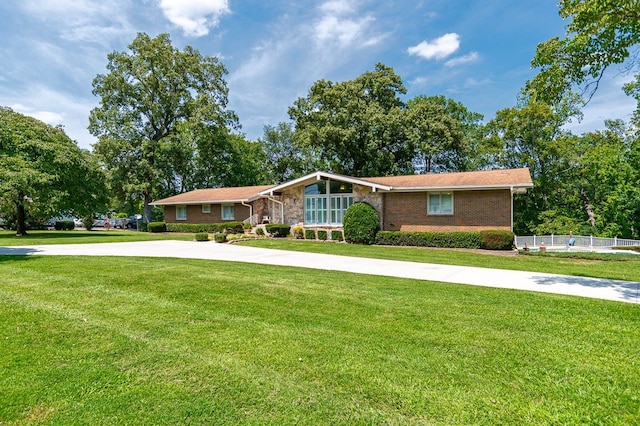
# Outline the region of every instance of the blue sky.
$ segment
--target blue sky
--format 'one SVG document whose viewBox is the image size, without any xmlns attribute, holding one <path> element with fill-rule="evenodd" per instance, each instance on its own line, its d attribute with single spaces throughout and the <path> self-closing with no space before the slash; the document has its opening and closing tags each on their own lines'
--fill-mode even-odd
<svg viewBox="0 0 640 426">
<path fill-rule="evenodd" d="M 564 36 L 564 23 L 558 15 L 557 0 L 417 0 L 379 1 L 357 0 L 306 1 L 286 0 L 3 0 L 0 5 L 0 104 L 55 125 L 62 124 L 68 135 L 88 150 L 95 141 L 87 130 L 89 111 L 99 103 L 92 93 L 92 81 L 97 74 L 106 72 L 107 54 L 113 51 L 124 51 L 139 31 L 153 36 L 168 31 L 175 47 L 191 45 L 205 55 L 217 56 L 228 69 L 229 107 L 239 115 L 242 131 L 248 139 L 255 140 L 263 135 L 263 126 L 289 120 L 287 110 L 297 98 L 305 96 L 313 83 L 320 79 L 341 81 L 353 79 L 381 62 L 392 67 L 402 78 L 408 91 L 406 99 L 421 95 L 444 95 L 463 103 L 468 109 L 483 114 L 487 122 L 500 109 L 515 106 L 518 91 L 535 72 L 529 67 L 537 44 L 555 36 Z M 629 119 L 636 104 L 619 89 L 631 77 L 621 76 L 615 68 L 609 72 L 599 91 L 585 110 L 584 121 L 570 125 L 575 133 L 604 128 L 603 119 L 611 118 Z"/>
</svg>

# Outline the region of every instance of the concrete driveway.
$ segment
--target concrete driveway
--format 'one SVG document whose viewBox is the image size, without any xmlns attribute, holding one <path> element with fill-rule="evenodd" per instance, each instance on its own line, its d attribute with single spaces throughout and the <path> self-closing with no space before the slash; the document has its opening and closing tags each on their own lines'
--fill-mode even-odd
<svg viewBox="0 0 640 426">
<path fill-rule="evenodd" d="M 387 276 L 461 284 L 534 291 L 586 297 L 633 303 L 640 303 L 640 282 L 635 282 L 519 271 L 398 261 L 265 249 L 238 245 L 166 240 L 159 241 L 116 243 L 53 245 L 6 247 L 0 247 L 0 255 L 56 255 L 166 257 L 217 260 L 340 271 L 354 273 Z"/>
</svg>

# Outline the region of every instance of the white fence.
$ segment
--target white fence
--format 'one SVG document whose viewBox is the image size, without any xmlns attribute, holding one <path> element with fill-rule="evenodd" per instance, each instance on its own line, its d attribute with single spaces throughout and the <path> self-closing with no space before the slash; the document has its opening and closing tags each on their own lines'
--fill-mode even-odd
<svg viewBox="0 0 640 426">
<path fill-rule="evenodd" d="M 573 236 L 575 239 L 574 247 L 581 247 L 593 249 L 596 248 L 606 248 L 628 246 L 640 246 L 640 240 L 624 239 L 615 237 L 611 238 L 607 238 L 590 236 Z M 515 244 L 517 248 L 547 246 L 547 247 L 560 246 L 567 246 L 569 239 L 569 235 L 551 235 L 515 236 Z"/>
</svg>

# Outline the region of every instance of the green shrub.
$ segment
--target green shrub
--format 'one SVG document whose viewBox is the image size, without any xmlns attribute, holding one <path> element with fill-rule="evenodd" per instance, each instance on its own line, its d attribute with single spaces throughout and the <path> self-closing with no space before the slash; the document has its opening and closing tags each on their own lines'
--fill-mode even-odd
<svg viewBox="0 0 640 426">
<path fill-rule="evenodd" d="M 249 223 L 244 223 L 243 221 L 243 228 L 245 231 L 250 230 L 254 227 Z"/>
<path fill-rule="evenodd" d="M 214 236 L 214 241 L 217 243 L 225 243 L 227 240 L 227 235 L 223 233 L 215 233 Z"/>
<path fill-rule="evenodd" d="M 336 241 L 343 241 L 343 235 L 341 230 L 332 230 L 331 233 L 331 240 Z"/>
<path fill-rule="evenodd" d="M 327 231 L 325 230 L 318 230 L 317 233 L 317 237 L 318 239 L 323 241 L 327 240 Z"/>
<path fill-rule="evenodd" d="M 264 226 L 266 230 L 271 236 L 278 238 L 283 238 L 288 236 L 290 232 L 291 226 L 284 224 L 268 224 Z"/>
<path fill-rule="evenodd" d="M 138 230 L 141 232 L 147 232 L 148 230 L 148 225 L 150 225 L 146 222 L 140 222 L 138 226 Z"/>
<path fill-rule="evenodd" d="M 304 235 L 305 239 L 311 240 L 315 240 L 316 238 L 316 233 L 314 229 L 306 229 Z"/>
<path fill-rule="evenodd" d="M 198 241 L 209 241 L 209 234 L 205 232 L 200 232 L 195 234 L 195 240 Z"/>
<path fill-rule="evenodd" d="M 452 248 L 467 248 L 474 249 L 481 248 L 482 244 L 482 238 L 479 232 L 413 232 L 391 231 L 380 231 L 376 237 L 376 244 L 380 245 L 403 246 L 431 247 Z"/>
<path fill-rule="evenodd" d="M 510 250 L 514 248 L 514 241 L 515 237 L 514 233 L 510 231 L 492 230 L 487 230 L 483 231 L 479 231 L 482 239 L 481 248 L 488 250 Z"/>
<path fill-rule="evenodd" d="M 89 231 L 90 230 L 93 228 L 94 218 L 92 217 L 84 217 L 83 219 L 82 217 L 82 222 L 85 229 Z"/>
<path fill-rule="evenodd" d="M 292 233 L 295 239 L 303 239 L 304 237 L 304 231 L 302 227 L 295 227 L 292 229 Z"/>
<path fill-rule="evenodd" d="M 266 233 L 264 233 L 264 228 L 262 227 L 257 227 L 255 232 L 257 236 L 262 236 Z"/>
<path fill-rule="evenodd" d="M 147 228 L 148 232 L 155 233 L 162 232 L 166 232 L 166 224 L 163 222 L 152 222 L 148 223 Z"/>
<path fill-rule="evenodd" d="M 72 230 L 76 227 L 74 221 L 70 220 L 62 220 L 60 221 L 56 221 L 54 225 L 54 229 L 59 231 L 61 230 L 65 231 L 66 230 Z"/>
<path fill-rule="evenodd" d="M 168 232 L 196 233 L 203 232 L 209 233 L 213 233 L 218 232 L 218 224 L 198 224 L 176 223 L 167 223 L 166 228 Z"/>
<path fill-rule="evenodd" d="M 226 222 L 218 225 L 223 229 L 219 229 L 219 232 L 224 232 L 236 234 L 240 234 L 244 233 L 244 226 L 243 222 Z"/>
<path fill-rule="evenodd" d="M 380 220 L 376 211 L 373 206 L 365 202 L 356 202 L 349 207 L 345 213 L 343 221 L 344 237 L 347 242 L 358 244 L 371 244 L 375 243 L 376 235 L 380 229 Z"/>
</svg>

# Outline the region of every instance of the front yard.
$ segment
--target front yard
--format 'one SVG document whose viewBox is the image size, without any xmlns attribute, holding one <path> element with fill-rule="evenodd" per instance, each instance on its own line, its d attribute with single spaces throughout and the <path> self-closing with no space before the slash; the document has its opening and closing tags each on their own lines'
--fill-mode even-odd
<svg viewBox="0 0 640 426">
<path fill-rule="evenodd" d="M 72 257 L 0 256 L 0 388 L 0 424 L 234 424 L 634 424 L 640 416 L 640 362 L 638 358 L 640 311 L 637 305 L 555 295 L 290 268 L 196 260 Z"/>
</svg>

